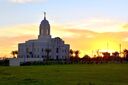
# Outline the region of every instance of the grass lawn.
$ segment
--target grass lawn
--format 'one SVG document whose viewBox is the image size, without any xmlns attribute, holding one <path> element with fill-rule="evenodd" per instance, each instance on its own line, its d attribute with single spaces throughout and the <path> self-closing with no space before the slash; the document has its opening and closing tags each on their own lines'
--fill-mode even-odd
<svg viewBox="0 0 128 85">
<path fill-rule="evenodd" d="M 50 65 L 34 66 L 30 66 L 12 67 L 0 66 L 0 85 L 128 85 L 128 64 L 71 64 L 69 65 Z"/>
</svg>

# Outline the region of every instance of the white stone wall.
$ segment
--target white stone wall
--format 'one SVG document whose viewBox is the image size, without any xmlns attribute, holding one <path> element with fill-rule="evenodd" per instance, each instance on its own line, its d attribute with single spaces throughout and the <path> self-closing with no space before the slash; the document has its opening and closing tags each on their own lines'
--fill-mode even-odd
<svg viewBox="0 0 128 85">
<path fill-rule="evenodd" d="M 47 55 L 45 50 L 48 49 L 49 49 L 52 51 L 49 53 L 50 59 L 57 59 L 57 55 L 58 57 L 58 59 L 64 59 L 68 58 L 69 54 L 69 52 L 70 46 L 68 44 L 64 44 L 64 41 L 58 37 L 56 38 L 52 38 L 47 41 L 39 40 L 40 39 L 34 40 L 30 40 L 25 43 L 21 44 L 19 44 L 19 55 L 17 55 L 21 58 L 25 58 L 23 57 L 28 58 L 34 57 L 32 58 L 38 58 L 45 57 Z M 58 49 L 58 53 L 57 51 Z"/>
<path fill-rule="evenodd" d="M 69 57 L 69 53 L 70 47 L 69 45 L 64 43 L 64 42 L 61 38 L 57 37 L 55 38 L 51 38 L 50 31 L 50 25 L 48 21 L 47 21 L 45 16 L 44 15 L 44 20 L 41 21 L 39 29 L 39 34 L 38 39 L 34 40 L 29 40 L 24 43 L 20 43 L 18 46 L 18 59 L 14 59 L 10 60 L 10 65 L 17 64 L 18 66 L 18 62 L 34 61 L 36 61 L 40 60 L 40 58 L 44 59 L 46 57 L 47 53 L 46 54 L 46 49 L 50 49 L 52 51 L 49 54 L 50 57 L 51 55 L 50 59 L 68 59 Z"/>
<path fill-rule="evenodd" d="M 20 66 L 20 63 L 27 62 L 35 62 L 33 61 L 39 62 L 37 61 L 43 62 L 43 58 L 13 58 L 9 59 L 9 66 Z"/>
</svg>

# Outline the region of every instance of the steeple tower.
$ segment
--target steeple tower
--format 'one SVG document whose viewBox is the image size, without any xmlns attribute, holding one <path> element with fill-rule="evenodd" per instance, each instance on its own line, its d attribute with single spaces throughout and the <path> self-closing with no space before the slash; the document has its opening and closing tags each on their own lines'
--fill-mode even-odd
<svg viewBox="0 0 128 85">
<path fill-rule="evenodd" d="M 44 12 L 44 20 L 46 20 L 46 12 Z"/>
<path fill-rule="evenodd" d="M 39 37 L 38 38 L 40 39 L 48 37 L 52 37 L 50 35 L 50 25 L 48 21 L 47 19 L 46 21 L 46 12 L 44 12 L 44 20 L 41 21 L 39 29 L 40 29 L 39 33 Z"/>
</svg>

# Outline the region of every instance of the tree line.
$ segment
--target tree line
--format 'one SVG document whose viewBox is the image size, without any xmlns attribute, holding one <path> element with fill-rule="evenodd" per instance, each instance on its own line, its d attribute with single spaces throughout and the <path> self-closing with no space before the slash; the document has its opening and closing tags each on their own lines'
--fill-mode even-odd
<svg viewBox="0 0 128 85">
<path fill-rule="evenodd" d="M 116 51 L 112 53 L 106 52 L 102 52 L 102 54 L 101 52 L 102 56 L 97 53 L 98 54 L 94 56 L 84 55 L 82 58 L 79 56 L 80 52 L 79 50 L 74 50 L 70 49 L 69 54 L 69 59 L 65 61 L 67 62 L 65 63 L 89 63 L 87 64 L 92 63 L 97 63 L 95 64 L 102 63 L 107 63 L 112 62 L 119 63 L 128 62 L 128 49 L 124 49 L 123 52 L 119 53 L 120 52 Z M 49 54 L 51 51 L 52 50 L 46 49 L 45 50 L 47 55 L 46 56 L 44 60 L 46 61 L 44 62 L 49 61 L 50 58 L 48 57 L 50 57 Z M 15 59 L 18 54 L 18 51 L 14 50 L 16 51 L 12 51 L 11 54 L 12 54 Z M 122 54 L 123 54 L 123 56 L 119 55 Z"/>
<path fill-rule="evenodd" d="M 95 64 L 108 63 L 124 63 L 128 62 L 128 49 L 124 49 L 122 53 L 120 53 L 117 51 L 116 51 L 112 53 L 106 52 L 102 52 L 102 56 L 98 54 L 94 56 L 84 55 L 82 58 L 79 56 L 80 52 L 79 50 L 74 50 L 70 49 L 69 54 L 69 59 L 62 60 L 56 59 L 58 60 L 51 60 L 49 54 L 51 51 L 52 50 L 47 49 L 45 50 L 47 55 L 46 56 L 45 58 L 44 56 L 44 61 L 40 62 L 25 62 L 25 65 L 33 65 L 38 64 L 36 65 L 45 64 L 73 64 L 71 63 L 78 64 L 76 63 L 88 64 L 97 63 Z M 4 59 L 0 60 L 0 65 L 9 65 L 9 61 L 8 58 L 2 58 Z M 13 58 L 16 58 L 18 54 L 18 51 L 14 50 L 16 51 L 12 51 L 11 53 L 13 56 Z M 123 54 L 123 56 L 119 55 L 122 54 Z"/>
<path fill-rule="evenodd" d="M 84 55 L 81 59 L 79 56 L 80 52 L 79 50 L 73 51 L 75 50 L 70 49 L 70 63 L 85 63 L 89 64 L 94 63 L 98 64 L 101 63 L 111 63 L 112 62 L 117 63 L 121 63 L 128 62 L 128 49 L 124 49 L 122 53 L 123 54 L 122 58 L 120 54 L 122 54 L 117 51 L 113 52 L 112 54 L 108 52 L 102 52 L 102 56 L 100 55 L 96 55 L 92 57 L 88 55 Z"/>
</svg>

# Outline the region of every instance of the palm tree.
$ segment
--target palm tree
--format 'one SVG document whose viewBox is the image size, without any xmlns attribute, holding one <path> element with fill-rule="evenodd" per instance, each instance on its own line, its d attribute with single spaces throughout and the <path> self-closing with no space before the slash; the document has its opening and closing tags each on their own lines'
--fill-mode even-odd
<svg viewBox="0 0 128 85">
<path fill-rule="evenodd" d="M 128 50 L 126 49 L 123 50 L 124 57 L 126 57 L 128 54 Z"/>
<path fill-rule="evenodd" d="M 115 57 L 119 57 L 119 52 L 116 51 L 112 53 L 112 56 Z"/>
<path fill-rule="evenodd" d="M 18 51 L 16 49 L 15 53 L 16 57 L 18 55 Z"/>
<path fill-rule="evenodd" d="M 111 60 L 116 61 L 122 60 L 121 59 L 119 55 L 119 52 L 116 51 L 112 53 Z"/>
<path fill-rule="evenodd" d="M 79 54 L 80 53 L 79 50 L 77 50 L 73 53 L 75 53 L 75 62 L 78 63 L 80 61 Z"/>
<path fill-rule="evenodd" d="M 75 57 L 79 57 L 80 52 L 78 51 L 80 50 L 77 50 L 73 53 L 75 53 Z"/>
<path fill-rule="evenodd" d="M 13 56 L 13 58 L 15 58 L 15 54 L 13 50 L 11 53 Z"/>
<path fill-rule="evenodd" d="M 105 56 L 106 58 L 110 57 L 110 53 L 108 52 L 104 52 L 102 53 L 104 58 Z"/>
<path fill-rule="evenodd" d="M 103 61 L 105 61 L 107 63 L 109 61 L 110 57 L 110 53 L 108 52 L 102 52 L 103 57 Z"/>
<path fill-rule="evenodd" d="M 16 50 L 14 51 L 11 52 L 11 53 L 13 56 L 13 58 L 16 58 L 16 55 L 18 55 L 18 51 Z"/>
<path fill-rule="evenodd" d="M 70 57 L 73 57 L 73 54 L 74 52 L 71 48 L 69 52 L 70 53 Z"/>
<path fill-rule="evenodd" d="M 128 50 L 126 49 L 124 49 L 123 54 L 124 52 L 124 56 L 128 62 Z"/>
</svg>

